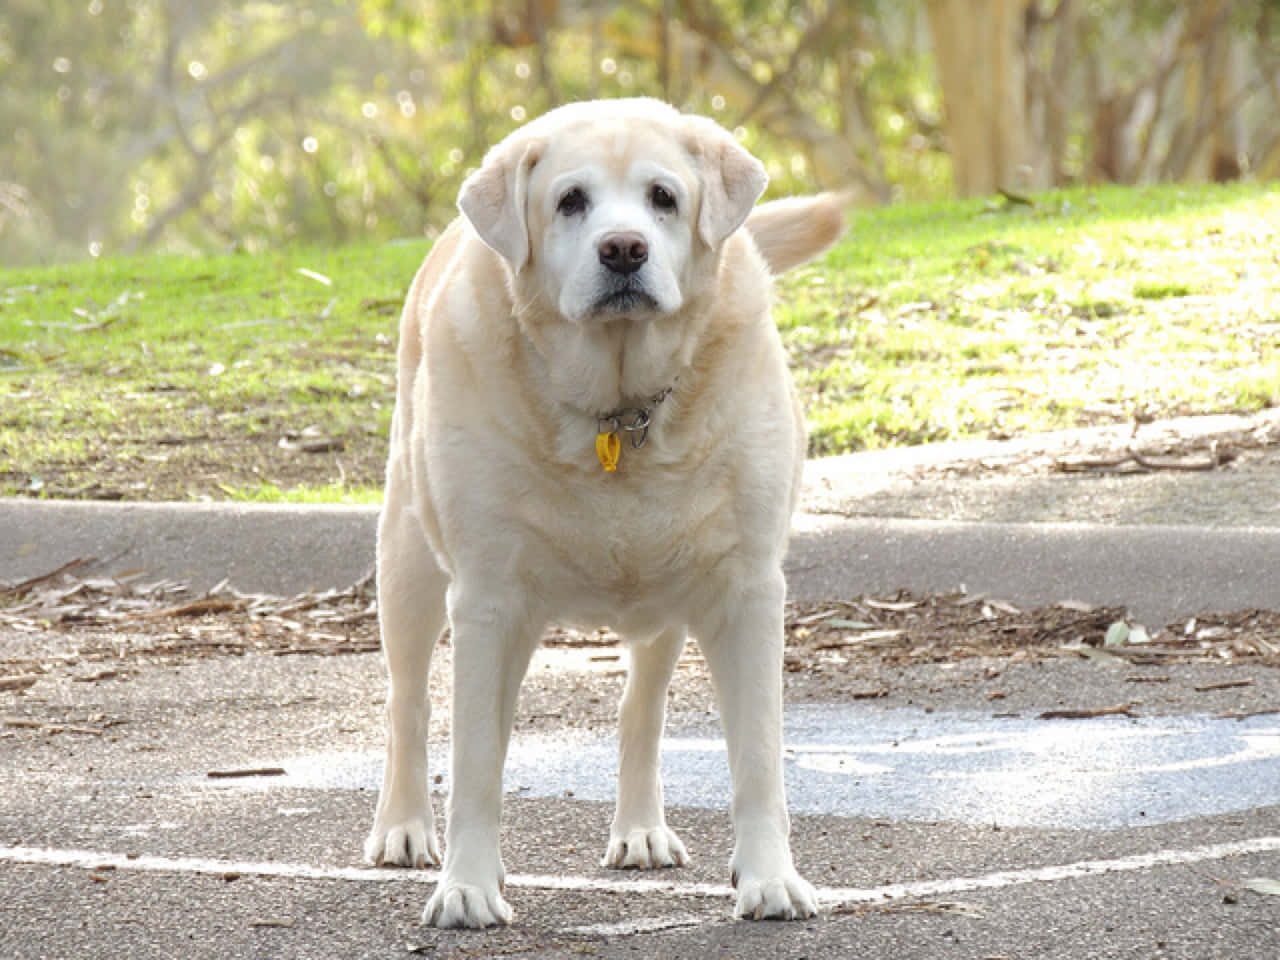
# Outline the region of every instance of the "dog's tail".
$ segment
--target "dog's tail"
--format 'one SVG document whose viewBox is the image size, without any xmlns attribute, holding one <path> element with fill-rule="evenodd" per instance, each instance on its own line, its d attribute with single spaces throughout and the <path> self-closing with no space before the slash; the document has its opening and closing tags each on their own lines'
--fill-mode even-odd
<svg viewBox="0 0 1280 960">
<path fill-rule="evenodd" d="M 764 203 L 754 209 L 745 224 L 772 273 L 778 275 L 815 257 L 838 239 L 845 230 L 844 210 L 849 200 L 849 194 L 828 192 L 812 196 L 787 198 Z"/>
</svg>

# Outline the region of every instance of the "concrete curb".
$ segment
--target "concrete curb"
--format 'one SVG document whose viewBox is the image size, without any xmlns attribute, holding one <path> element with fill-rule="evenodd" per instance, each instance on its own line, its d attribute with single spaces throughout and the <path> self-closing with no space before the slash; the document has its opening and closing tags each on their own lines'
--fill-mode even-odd
<svg viewBox="0 0 1280 960">
<path fill-rule="evenodd" d="M 836 598 L 905 588 L 916 592 L 944 592 L 963 588 L 1025 607 L 1070 601 L 1126 607 L 1134 619 L 1158 627 L 1198 613 L 1280 608 L 1280 529 L 1068 524 L 1019 524 L 944 522 L 902 519 L 854 519 L 802 514 L 795 519 L 787 565 L 792 596 L 798 599 Z"/>
<path fill-rule="evenodd" d="M 348 586 L 373 569 L 377 506 L 247 504 L 121 503 L 0 499 L 0 580 L 11 581 L 44 573 L 76 558 L 95 558 L 100 575 L 142 570 L 152 576 L 189 581 L 195 589 L 207 589 L 225 578 L 240 591 L 290 595 L 309 590 Z"/>
<path fill-rule="evenodd" d="M 976 523 L 797 515 L 787 567 L 791 598 L 805 600 L 836 599 L 903 588 L 924 593 L 966 589 L 1022 606 L 1067 601 L 1126 606 L 1134 617 L 1156 626 L 1200 612 L 1280 607 L 1280 529 Z M 151 504 L 0 500 L 0 580 L 14 581 L 47 572 L 77 557 L 96 557 L 101 575 L 143 570 L 152 576 L 188 580 L 195 589 L 206 589 L 224 579 L 243 591 L 286 594 L 348 585 L 372 570 L 377 507 L 219 504 Z"/>
</svg>

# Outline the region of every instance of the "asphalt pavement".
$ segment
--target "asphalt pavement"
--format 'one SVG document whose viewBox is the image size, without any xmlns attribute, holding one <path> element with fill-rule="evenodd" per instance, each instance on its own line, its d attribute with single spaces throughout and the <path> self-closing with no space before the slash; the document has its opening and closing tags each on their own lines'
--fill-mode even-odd
<svg viewBox="0 0 1280 960">
<path fill-rule="evenodd" d="M 384 679 L 376 654 L 336 657 L 213 657 L 179 665 L 142 661 L 103 673 L 86 663 L 53 672 L 22 692 L 1 691 L 0 958 L 625 957 L 866 957 L 979 960 L 1118 958 L 1272 960 L 1280 950 L 1280 766 L 1280 678 L 1274 668 L 1203 665 L 1150 669 L 1089 661 L 929 664 L 897 669 L 883 701 L 794 703 L 788 708 L 786 762 L 797 864 L 820 889 L 821 916 L 789 925 L 730 921 L 728 773 L 706 682 L 681 669 L 664 751 L 670 821 L 692 852 L 692 866 L 647 875 L 601 869 L 613 784 L 613 732 L 525 702 L 508 766 L 504 846 L 515 925 L 488 933 L 432 931 L 417 922 L 435 872 L 370 869 L 358 859 L 380 776 Z M 793 597 L 827 599 L 900 588 L 984 592 L 1018 605 L 1063 600 L 1122 604 L 1152 624 L 1207 610 L 1280 606 L 1280 465 L 1269 447 L 1247 448 L 1227 469 L 1066 473 L 1042 469 L 1045 458 L 1093 457 L 1126 441 L 1094 432 L 1002 444 L 953 445 L 811 463 L 787 568 Z M 352 583 L 372 566 L 372 509 L 0 502 L 0 582 L 40 574 L 78 557 L 98 557 L 101 571 L 137 570 L 207 586 L 226 578 L 243 590 L 287 593 Z M 534 668 L 550 689 L 609 699 L 620 684 L 617 662 L 546 650 Z M 1039 714 L 1062 703 L 1086 707 L 1147 698 L 1140 715 L 1051 721 Z M 436 684 L 435 800 L 444 799 L 446 700 Z M 1175 431 L 1237 439 L 1271 421 L 1182 424 Z"/>
<path fill-rule="evenodd" d="M 566 723 L 523 705 L 507 771 L 504 850 L 514 925 L 484 933 L 431 930 L 417 922 L 436 872 L 369 868 L 358 859 L 376 799 L 382 741 L 383 677 L 376 654 L 329 658 L 251 656 L 210 658 L 177 666 L 141 663 L 91 681 L 93 664 L 52 676 L 7 702 L 0 746 L 6 774 L 0 784 L 0 955 L 6 958 L 379 958 L 446 957 L 883 958 L 1073 960 L 1083 957 L 1272 960 L 1280 951 L 1280 901 L 1262 881 L 1280 879 L 1280 727 L 1273 713 L 1230 722 L 1205 712 L 1205 695 L 1230 704 L 1233 691 L 1192 692 L 1223 679 L 1223 668 L 1202 664 L 1163 674 L 1160 695 L 1181 694 L 1140 719 L 1047 720 L 1038 711 L 1063 697 L 1083 706 L 1113 698 L 1129 676 L 1086 660 L 1006 666 L 996 706 L 979 693 L 956 702 L 972 671 L 945 689 L 947 671 L 904 670 L 893 686 L 917 685 L 911 703 L 793 704 L 787 713 L 786 762 L 797 864 L 819 888 L 821 914 L 810 922 L 755 924 L 730 920 L 727 764 L 706 682 L 678 673 L 681 692 L 663 753 L 669 820 L 694 857 L 686 868 L 643 874 L 602 869 L 617 748 L 610 730 Z M 574 651 L 548 650 L 534 666 L 537 679 L 602 668 Z M 1253 704 L 1280 704 L 1276 671 L 1251 670 Z M 432 762 L 443 773 L 444 738 L 436 736 Z M 449 784 L 445 776 L 432 788 L 438 812 Z"/>
</svg>

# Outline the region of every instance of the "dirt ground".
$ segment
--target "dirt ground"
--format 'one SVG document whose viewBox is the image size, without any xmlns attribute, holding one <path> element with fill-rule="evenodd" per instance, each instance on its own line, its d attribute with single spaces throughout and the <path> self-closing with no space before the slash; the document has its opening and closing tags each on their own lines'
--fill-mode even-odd
<svg viewBox="0 0 1280 960">
<path fill-rule="evenodd" d="M 1158 711 L 1166 701 L 1195 695 L 1205 708 L 1232 717 L 1280 711 L 1280 614 L 1257 610 L 1202 615 L 1159 628 L 1126 622 L 1123 609 L 1064 604 L 1025 610 L 976 595 L 915 596 L 902 594 L 788 607 L 784 674 L 788 700 L 831 702 L 870 700 L 907 704 L 944 702 L 948 693 L 989 710 L 1016 709 L 1030 669 L 1040 670 L 1042 685 L 1056 664 L 1091 661 L 1102 667 L 1093 695 L 1078 703 L 1061 703 L 1063 717 Z M 0 585 L 0 694 L 6 702 L 0 738 L 21 730 L 100 733 L 101 718 L 48 718 L 22 710 L 23 693 L 44 679 L 90 683 L 122 680 L 149 666 L 180 664 L 217 657 L 274 656 L 333 657 L 377 652 L 378 636 L 373 584 L 367 580 L 344 589 L 287 597 L 243 594 L 224 588 L 193 595 L 182 582 L 80 576 L 75 564 L 20 583 Z M 626 653 L 612 634 L 552 631 L 533 670 L 541 679 L 526 686 L 520 723 L 596 725 L 614 713 L 626 665 Z M 672 711 L 705 712 L 711 704 L 704 663 L 692 643 L 683 657 L 672 696 Z M 434 692 L 442 698 L 450 651 L 446 636 L 433 677 Z"/>
<path fill-rule="evenodd" d="M 352 426 L 321 431 L 314 425 L 301 426 L 269 415 L 251 431 L 229 422 L 211 410 L 192 411 L 183 431 L 156 430 L 126 421 L 118 424 L 110 434 L 88 439 L 81 450 L 26 470 L 0 470 L 0 483 L 22 494 L 63 499 L 151 501 L 225 500 L 242 491 L 254 491 L 265 484 L 284 490 L 300 487 L 376 488 L 382 483 L 387 452 L 386 432 Z"/>
<path fill-rule="evenodd" d="M 268 486 L 284 492 L 295 488 L 375 490 L 382 484 L 387 452 L 387 432 L 366 422 L 334 422 L 323 426 L 293 422 L 283 413 L 267 412 L 254 417 L 252 430 L 245 427 L 243 412 L 222 414 L 207 407 L 189 411 L 181 431 L 123 419 L 110 433 L 90 438 L 75 452 L 24 471 L 0 469 L 0 483 L 23 495 L 63 499 L 150 501 L 227 500 Z M 1280 420 L 1273 409 L 1240 416 L 1238 426 L 1182 433 L 1181 428 L 1205 417 L 1166 421 L 1142 419 L 1098 429 L 1092 441 L 1082 436 L 1066 442 L 1061 434 L 1032 435 L 1025 444 L 1014 444 L 1007 455 L 948 463 L 912 472 L 916 480 L 929 475 L 1007 477 L 1079 475 L 1110 476 L 1204 473 L 1220 476 L 1266 467 L 1270 475 L 1280 457 Z"/>
</svg>

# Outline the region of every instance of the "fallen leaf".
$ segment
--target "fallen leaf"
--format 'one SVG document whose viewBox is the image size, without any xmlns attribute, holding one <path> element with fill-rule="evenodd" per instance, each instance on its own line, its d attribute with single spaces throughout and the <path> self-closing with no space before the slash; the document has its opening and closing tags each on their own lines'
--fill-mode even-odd
<svg viewBox="0 0 1280 960">
<path fill-rule="evenodd" d="M 1255 682 L 1252 678 L 1244 678 L 1242 679 L 1225 681 L 1194 686 L 1193 689 L 1197 692 L 1204 692 L 1253 686 Z"/>
<path fill-rule="evenodd" d="M 849 697 L 854 700 L 879 699 L 888 696 L 889 692 L 888 688 L 874 688 L 870 689 L 850 691 Z"/>
<path fill-rule="evenodd" d="M 812 625 L 828 618 L 838 612 L 830 609 L 823 609 L 813 613 L 795 618 L 791 622 L 793 625 L 800 626 Z"/>
<path fill-rule="evenodd" d="M 1073 652 L 1084 658 L 1101 662 L 1122 662 L 1122 658 L 1116 656 L 1101 649 L 1093 647 L 1083 643 L 1065 644 L 1063 649 Z"/>
<path fill-rule="evenodd" d="M 262 767 L 228 770 L 211 770 L 207 772 L 206 777 L 214 779 L 248 778 L 255 777 L 273 777 L 287 775 L 287 771 L 281 767 Z"/>
<path fill-rule="evenodd" d="M 1064 709 L 1044 711 L 1038 715 L 1038 719 L 1084 719 L 1114 715 L 1133 716 L 1131 703 L 1122 704 L 1105 707 L 1081 709 Z"/>
<path fill-rule="evenodd" d="M 1246 880 L 1244 884 L 1245 889 L 1261 894 L 1275 896 L 1280 896 L 1280 880 L 1268 877 L 1254 877 Z"/>
<path fill-rule="evenodd" d="M 307 268 L 297 268 L 297 273 L 308 278 L 327 286 L 331 286 L 332 282 L 331 278 L 325 275 Z"/>
<path fill-rule="evenodd" d="M 1070 600 L 1064 600 L 1055 605 L 1059 608 L 1074 612 L 1083 613 L 1092 613 L 1096 608 L 1090 604 L 1082 602 Z"/>
<path fill-rule="evenodd" d="M 1108 628 L 1105 635 L 1104 646 L 1108 648 L 1123 646 L 1128 642 L 1131 630 L 1127 623 L 1123 621 L 1115 621 Z"/>
<path fill-rule="evenodd" d="M 863 602 L 868 606 L 877 609 L 895 612 L 902 612 L 916 608 L 921 605 L 921 601 L 880 601 L 872 599 L 867 599 Z"/>
</svg>

